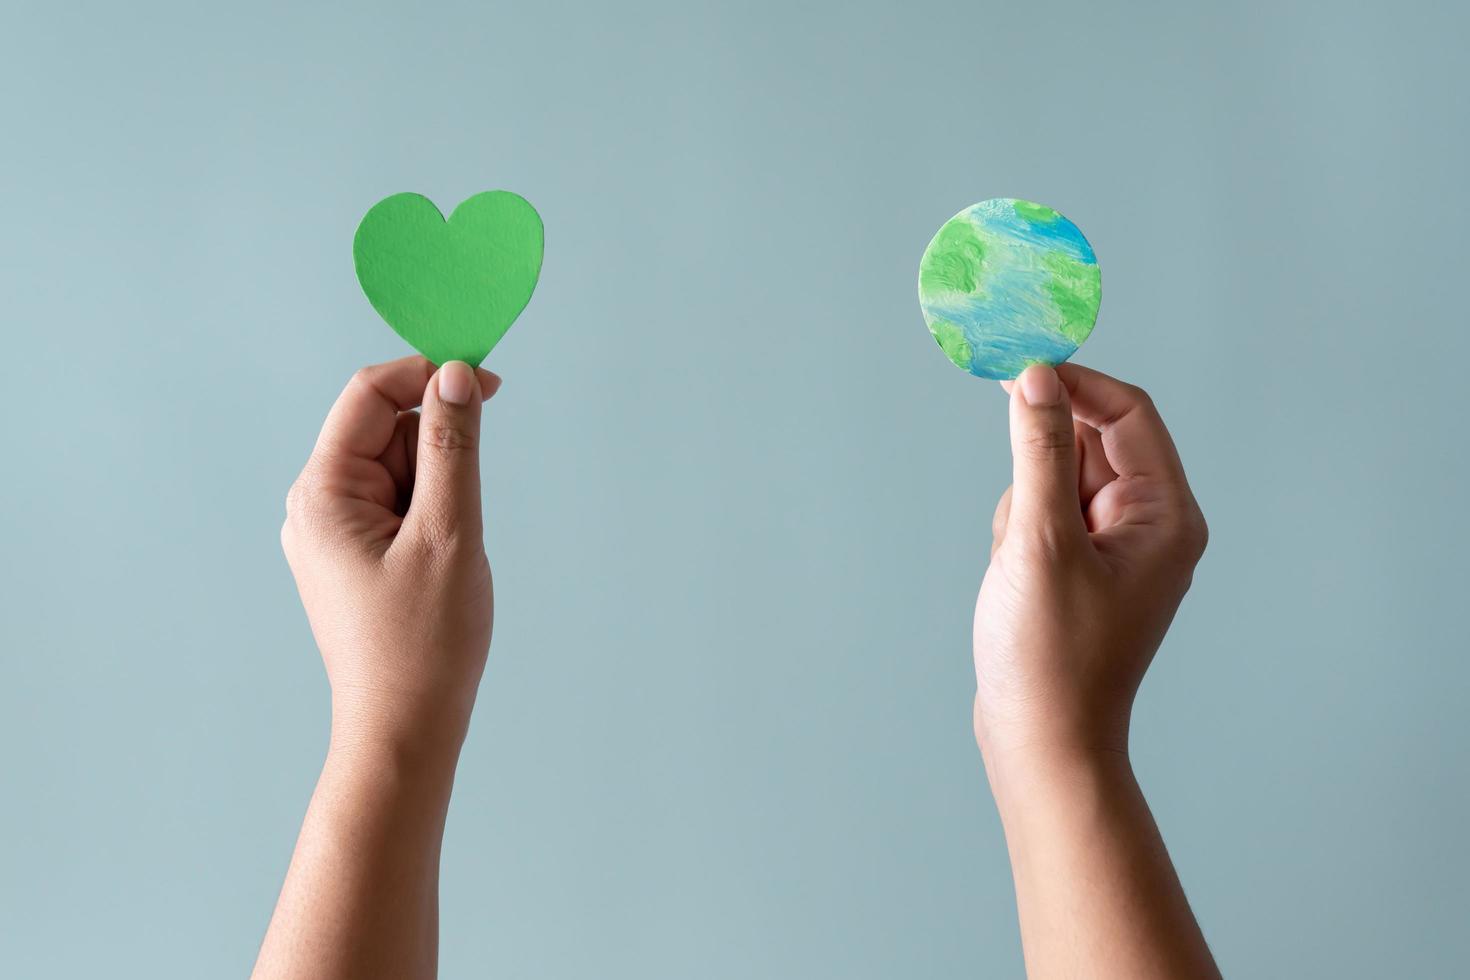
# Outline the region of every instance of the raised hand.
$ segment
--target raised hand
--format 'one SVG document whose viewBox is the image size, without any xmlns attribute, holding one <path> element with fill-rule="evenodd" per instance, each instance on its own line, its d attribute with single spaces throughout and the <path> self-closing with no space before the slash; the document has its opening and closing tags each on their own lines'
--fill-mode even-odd
<svg viewBox="0 0 1470 980">
<path fill-rule="evenodd" d="M 1193 569 L 1205 549 L 1207 529 L 1168 431 L 1146 392 L 1087 368 L 1065 364 L 1057 370 L 1034 366 L 1009 386 L 1014 482 L 1002 497 L 994 515 L 992 555 L 977 602 L 974 637 L 977 678 L 976 731 L 983 748 L 996 751 L 1038 746 L 1126 752 L 1129 715 L 1136 690 L 1191 582 Z"/>
<path fill-rule="evenodd" d="M 978 597 L 973 635 L 976 672 L 975 731 L 1006 832 L 1017 896 L 1028 974 L 1034 977 L 1209 978 L 1218 974 L 1128 760 L 1129 719 L 1137 689 L 1188 587 L 1206 542 L 1206 527 L 1169 434 L 1149 397 L 1139 389 L 1079 366 L 1032 366 L 1011 386 L 1010 421 L 1015 480 L 996 508 L 991 560 Z"/>
<path fill-rule="evenodd" d="M 479 469 L 480 403 L 493 395 L 501 383 L 496 375 L 453 361 L 436 373 L 428 360 L 413 357 L 365 368 L 353 377 L 330 412 L 311 457 L 289 493 L 282 542 L 332 685 L 334 740 L 440 738 L 456 744 L 462 738 L 487 654 L 493 619 L 492 581 L 483 543 Z"/>
<path fill-rule="evenodd" d="M 332 693 L 331 744 L 253 975 L 258 978 L 428 978 L 436 973 L 439 856 L 454 771 L 486 660 L 493 618 L 491 578 L 482 539 L 479 463 L 480 404 L 500 387 L 497 376 L 452 361 L 439 370 L 417 356 L 364 369 L 355 375 L 330 412 L 310 459 L 289 493 L 282 541 L 327 671 Z"/>
</svg>

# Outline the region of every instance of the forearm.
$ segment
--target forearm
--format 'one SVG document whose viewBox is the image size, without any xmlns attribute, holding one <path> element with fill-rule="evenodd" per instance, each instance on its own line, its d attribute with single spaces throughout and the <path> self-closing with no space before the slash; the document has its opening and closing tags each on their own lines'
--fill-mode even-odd
<svg viewBox="0 0 1470 980">
<path fill-rule="evenodd" d="M 440 850 L 457 752 L 426 752 L 394 745 L 335 738 L 308 810 L 280 897 L 254 971 L 254 978 L 433 977 L 436 971 L 438 930 L 437 889 Z"/>
<path fill-rule="evenodd" d="M 1009 755 L 987 752 L 986 767 L 1002 818 L 1013 870 L 1027 970 L 1030 977 L 1206 978 L 1219 976 L 1126 755 L 1111 752 L 1073 753 L 1051 751 Z"/>
</svg>

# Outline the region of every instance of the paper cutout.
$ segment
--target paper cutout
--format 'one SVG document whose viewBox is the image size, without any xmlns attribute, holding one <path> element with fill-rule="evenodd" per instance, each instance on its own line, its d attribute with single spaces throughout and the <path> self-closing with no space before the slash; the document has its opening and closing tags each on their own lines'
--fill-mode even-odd
<svg viewBox="0 0 1470 980">
<path fill-rule="evenodd" d="M 1013 379 L 1032 363 L 1058 364 L 1069 358 L 1094 329 L 1100 300 L 1100 272 L 1093 249 L 1076 225 L 1055 210 L 1029 201 L 1000 198 L 977 203 L 946 222 L 928 245 L 921 260 L 918 289 L 921 308 L 930 332 L 952 362 L 979 378 Z"/>
<path fill-rule="evenodd" d="M 361 287 L 378 314 L 402 337 L 437 366 L 456 359 L 477 367 L 505 334 L 527 304 L 537 283 L 543 257 L 544 235 L 541 217 L 525 199 L 508 191 L 488 191 L 463 200 L 446 221 L 430 199 L 410 192 L 387 197 L 368 211 L 358 227 L 353 244 L 354 263 Z"/>
</svg>

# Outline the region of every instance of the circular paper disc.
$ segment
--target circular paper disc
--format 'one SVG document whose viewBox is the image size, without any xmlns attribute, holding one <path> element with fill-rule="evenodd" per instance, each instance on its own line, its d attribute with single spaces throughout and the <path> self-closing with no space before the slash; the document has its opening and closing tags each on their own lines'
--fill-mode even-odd
<svg viewBox="0 0 1470 980">
<path fill-rule="evenodd" d="M 998 197 L 967 208 L 944 224 L 924 251 L 919 274 L 919 298 L 924 317 L 937 343 L 953 363 L 980 378 L 1013 379 L 1032 363 L 1058 364 L 1066 360 L 1093 331 L 1100 300 L 1100 272 L 1093 250 L 1076 225 L 1052 208 L 1021 200 Z"/>
</svg>

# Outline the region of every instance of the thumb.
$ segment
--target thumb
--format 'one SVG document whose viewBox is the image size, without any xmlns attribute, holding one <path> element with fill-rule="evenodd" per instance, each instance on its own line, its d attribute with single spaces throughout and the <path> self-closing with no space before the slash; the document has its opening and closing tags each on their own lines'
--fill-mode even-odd
<svg viewBox="0 0 1470 980">
<path fill-rule="evenodd" d="M 425 389 L 419 428 L 414 488 L 404 523 L 414 535 L 443 546 L 456 541 L 479 544 L 483 535 L 480 492 L 479 448 L 481 421 L 482 388 L 475 372 L 464 362 L 448 361 L 432 376 Z"/>
<path fill-rule="evenodd" d="M 1013 487 L 1008 526 L 1022 528 L 1025 534 L 1041 534 L 1054 541 L 1085 537 L 1086 529 L 1082 516 L 1078 485 L 1078 455 L 1068 392 L 1053 368 L 1038 363 L 1027 368 L 1011 387 L 1010 428 L 1014 466 Z"/>
</svg>

